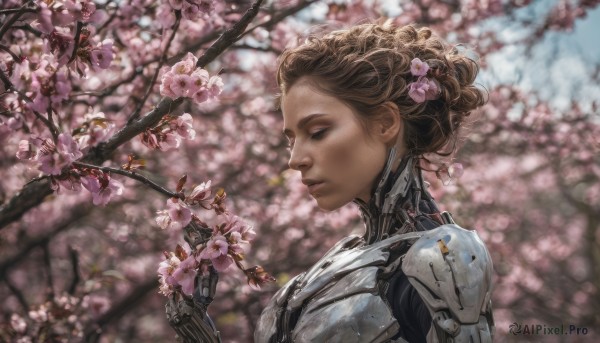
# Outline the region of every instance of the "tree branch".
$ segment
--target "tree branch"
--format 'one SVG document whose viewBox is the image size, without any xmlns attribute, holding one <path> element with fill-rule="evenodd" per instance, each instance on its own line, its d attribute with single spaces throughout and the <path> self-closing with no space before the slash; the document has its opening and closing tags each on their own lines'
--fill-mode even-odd
<svg viewBox="0 0 600 343">
<path fill-rule="evenodd" d="M 126 125 L 107 141 L 90 150 L 80 161 L 97 165 L 107 160 L 117 148 L 148 128 L 157 124 L 160 120 L 183 102 L 184 98 L 172 99 L 165 97 L 160 100 L 157 106 L 143 117 Z M 5 205 L 0 207 L 0 229 L 17 220 L 26 212 L 40 204 L 46 196 L 53 193 L 49 183 L 47 179 L 39 182 L 33 182 L 23 187 L 20 192 L 11 199 Z M 243 34 L 247 26 L 258 13 L 262 0 L 257 0 L 233 28 L 224 32 L 198 60 L 198 66 L 204 66 L 215 59 L 228 47 L 235 43 Z"/>
<path fill-rule="evenodd" d="M 0 50 L 2 50 L 10 54 L 14 61 L 18 63 L 21 61 L 20 57 L 13 52 L 10 48 L 2 44 L 0 44 Z"/>
<path fill-rule="evenodd" d="M 68 289 L 68 293 L 72 295 L 76 292 L 77 285 L 81 279 L 79 271 L 79 255 L 78 251 L 71 246 L 68 247 L 69 251 L 69 254 L 71 262 L 73 274 L 73 279 Z"/>
<path fill-rule="evenodd" d="M 76 33 L 74 39 L 74 44 L 72 53 L 70 58 L 68 62 L 66 63 L 70 63 L 75 60 L 75 59 L 77 55 L 77 51 L 79 47 L 79 43 L 82 29 L 83 28 L 83 24 L 81 21 L 77 21 L 76 28 Z"/>
<path fill-rule="evenodd" d="M 12 292 L 17 299 L 24 311 L 24 313 L 28 313 L 30 309 L 29 310 L 29 305 L 20 289 L 16 287 L 8 277 L 4 277 L 6 278 L 2 278 L 11 292 Z"/>
<path fill-rule="evenodd" d="M 260 6 L 263 0 L 256 0 L 250 8 L 246 12 L 242 18 L 230 29 L 226 30 L 205 52 L 197 61 L 196 66 L 203 68 L 209 63 L 211 62 L 230 46 L 240 39 L 246 28 L 259 12 Z"/>
<path fill-rule="evenodd" d="M 73 164 L 77 166 L 87 168 L 100 170 L 104 172 L 108 172 L 117 174 L 125 176 L 138 181 L 163 194 L 172 197 L 181 198 L 181 195 L 177 193 L 168 190 L 149 179 L 140 174 L 134 172 L 108 167 L 102 167 L 80 162 L 74 162 Z"/>
<path fill-rule="evenodd" d="M 27 242 L 19 246 L 17 253 L 3 260 L 0 264 L 0 279 L 7 279 L 10 270 L 18 265 L 20 261 L 36 248 L 48 243 L 53 237 L 71 227 L 72 224 L 85 218 L 90 213 L 93 208 L 90 204 L 83 206 L 79 206 L 72 210 L 70 216 L 64 219 L 50 231 L 43 235 L 31 239 Z"/>
<path fill-rule="evenodd" d="M 158 283 L 157 278 L 152 278 L 141 284 L 105 313 L 101 316 L 89 327 L 85 331 L 86 342 L 95 342 L 98 340 L 104 326 L 113 321 L 119 320 L 124 315 L 130 311 L 134 307 L 138 305 L 143 298 L 158 287 Z"/>
<path fill-rule="evenodd" d="M 33 10 L 27 8 L 32 2 L 33 1 L 29 1 L 24 4 L 14 13 L 12 17 L 5 22 L 0 28 L 0 40 L 1 40 L 3 36 L 10 28 L 21 16 L 27 12 L 31 12 Z"/>
<path fill-rule="evenodd" d="M 47 275 L 46 274 L 47 289 L 48 293 L 47 294 L 47 300 L 51 300 L 54 299 L 54 286 L 52 270 L 51 262 L 51 258 L 49 248 L 49 241 L 47 241 L 42 245 L 43 255 L 43 261 Z"/>
</svg>

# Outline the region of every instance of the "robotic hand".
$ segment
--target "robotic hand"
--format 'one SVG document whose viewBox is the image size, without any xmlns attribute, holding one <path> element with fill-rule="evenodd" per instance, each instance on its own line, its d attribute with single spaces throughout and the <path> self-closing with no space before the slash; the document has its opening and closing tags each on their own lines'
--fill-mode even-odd
<svg viewBox="0 0 600 343">
<path fill-rule="evenodd" d="M 196 275 L 194 294 L 190 297 L 183 295 L 178 292 L 173 292 L 165 307 L 167 318 L 171 326 L 176 331 L 180 341 L 184 343 L 221 343 L 220 333 L 208 315 L 207 308 L 213 300 L 216 293 L 216 287 L 218 280 L 218 272 L 211 266 L 207 275 Z M 200 243 L 207 240 L 210 235 L 210 229 L 200 227 L 192 223 L 185 228 L 186 232 L 185 238 L 191 246 L 195 246 Z"/>
</svg>

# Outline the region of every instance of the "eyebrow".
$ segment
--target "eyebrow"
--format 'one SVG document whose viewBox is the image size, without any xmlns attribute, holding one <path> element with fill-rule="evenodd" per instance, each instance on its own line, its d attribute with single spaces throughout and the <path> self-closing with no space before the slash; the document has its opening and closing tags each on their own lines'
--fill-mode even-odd
<svg viewBox="0 0 600 343">
<path fill-rule="evenodd" d="M 311 120 L 321 117 L 326 115 L 323 113 L 313 113 L 303 118 L 299 121 L 297 126 L 300 130 L 304 128 Z M 287 128 L 283 130 L 283 133 L 288 137 L 292 136 L 293 131 Z"/>
</svg>

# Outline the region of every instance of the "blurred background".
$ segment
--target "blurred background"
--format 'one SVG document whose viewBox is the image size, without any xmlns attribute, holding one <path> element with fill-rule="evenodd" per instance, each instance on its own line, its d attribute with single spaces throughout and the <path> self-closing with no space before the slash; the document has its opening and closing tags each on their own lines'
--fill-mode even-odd
<svg viewBox="0 0 600 343">
<path fill-rule="evenodd" d="M 450 211 L 461 226 L 477 230 L 494 258 L 494 303 L 497 342 L 597 342 L 600 338 L 600 122 L 598 107 L 600 99 L 600 0 L 405 0 L 321 1 L 265 1 L 251 31 L 206 67 L 212 73 L 220 72 L 226 87 L 217 101 L 199 105 L 185 103 L 176 111 L 193 113 L 196 139 L 183 142 L 177 151 L 163 152 L 149 149 L 134 138 L 115 153 L 109 165 L 120 166 L 131 151 L 145 159 L 144 175 L 172 189 L 180 176 L 187 173 L 189 182 L 197 184 L 209 180 L 228 192 L 227 207 L 253 224 L 258 236 L 247 256 L 248 264 L 259 264 L 276 277 L 277 283 L 252 291 L 241 274 L 232 269 L 221 275 L 217 297 L 209 311 L 226 342 L 251 342 L 256 318 L 275 291 L 292 277 L 308 268 L 341 237 L 364 230 L 354 204 L 328 214 L 317 209 L 296 173 L 288 169 L 281 115 L 272 104 L 277 90 L 274 78 L 277 55 L 319 25 L 335 29 L 387 16 L 400 25 L 428 26 L 452 44 L 462 44 L 482 66 L 477 82 L 490 93 L 487 105 L 471 117 L 470 131 L 454 161 L 464 165 L 463 177 L 444 183 L 433 175 L 426 175 L 433 194 L 443 210 Z M 59 332 L 66 341 L 131 342 L 170 342 L 175 340 L 164 313 L 165 296 L 158 294 L 157 269 L 163 253 L 182 241 L 182 232 L 161 230 L 155 221 L 156 211 L 164 209 L 166 198 L 134 181 L 123 178 L 125 192 L 104 207 L 93 206 L 88 192 L 54 194 L 0 229 L 0 287 L 1 341 L 15 337 L 15 313 L 31 329 L 53 301 L 75 313 L 83 339 Z M 80 84 L 80 90 L 101 90 L 118 83 L 114 93 L 86 103 L 82 111 L 76 101 L 68 104 L 73 112 L 101 111 L 119 128 L 143 95 L 156 64 L 143 63 L 160 54 L 168 31 L 161 31 L 162 0 L 103 1 L 95 2 L 97 10 L 108 14 L 94 25 L 104 38 L 114 39 L 115 60 L 104 73 L 90 73 Z M 199 57 L 219 32 L 233 24 L 251 4 L 250 0 L 214 2 L 212 16 L 184 22 L 169 51 L 169 57 L 188 51 Z M 0 205 L 5 206 L 39 171 L 14 159 L 20 133 L 2 122 Z M 4 46 L 13 47 L 29 36 L 16 28 L 2 38 Z M 522 331 L 531 326 L 552 328 L 559 327 L 571 333 L 561 335 Z M 120 82 L 140 64 L 148 69 L 126 82 Z M 144 110 L 149 110 L 160 98 L 157 84 Z M 36 52 L 35 47 L 21 47 L 23 54 Z M 517 335 L 510 331 L 511 326 L 523 330 Z M 68 315 L 62 325 L 70 328 Z M 0 15 L 3 24 L 9 15 Z"/>
</svg>

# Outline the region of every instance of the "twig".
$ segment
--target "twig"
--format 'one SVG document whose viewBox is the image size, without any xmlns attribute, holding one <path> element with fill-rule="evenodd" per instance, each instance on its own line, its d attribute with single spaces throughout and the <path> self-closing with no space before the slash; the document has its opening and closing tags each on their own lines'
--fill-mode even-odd
<svg viewBox="0 0 600 343">
<path fill-rule="evenodd" d="M 74 162 L 73 164 L 80 167 L 99 170 L 105 172 L 109 172 L 125 176 L 138 181 L 161 193 L 170 197 L 182 198 L 182 195 L 168 190 L 140 174 L 134 172 L 108 167 L 103 167 L 81 162 Z"/>
<path fill-rule="evenodd" d="M 129 312 L 133 307 L 137 306 L 144 297 L 151 292 L 155 291 L 158 285 L 158 281 L 155 277 L 147 280 L 141 284 L 119 302 L 112 307 L 105 313 L 99 317 L 96 321 L 85 330 L 85 342 L 92 342 L 96 341 L 104 326 L 113 321 L 119 320 L 122 316 Z"/>
<path fill-rule="evenodd" d="M 26 300 L 23 294 L 12 282 L 8 276 L 4 278 L 3 279 L 3 280 L 6 284 L 11 292 L 14 294 L 17 299 L 19 303 L 23 308 L 25 313 L 28 313 L 30 309 L 29 310 L 29 305 Z"/>
<path fill-rule="evenodd" d="M 50 300 L 54 299 L 54 285 L 51 264 L 51 258 L 49 248 L 49 242 L 46 242 L 46 243 L 42 245 L 43 255 L 43 262 L 47 273 L 46 278 L 47 285 L 48 289 L 47 300 Z"/>
<path fill-rule="evenodd" d="M 72 247 L 70 246 L 68 247 L 69 251 L 69 254 L 71 262 L 73 274 L 73 279 L 68 289 L 68 293 L 72 295 L 76 292 L 77 285 L 81 279 L 79 272 L 79 258 L 78 251 Z"/>
<path fill-rule="evenodd" d="M 23 11 L 22 7 L 20 8 L 2 9 L 0 9 L 0 15 L 4 15 L 14 13 L 16 13 L 20 11 Z M 29 12 L 33 13 L 38 12 L 34 9 L 25 9 L 24 12 Z"/>
<path fill-rule="evenodd" d="M 241 35 L 244 36 L 249 33 L 260 27 L 270 27 L 287 17 L 294 14 L 320 0 L 312 0 L 308 1 L 302 2 L 295 6 L 283 10 L 274 15 L 268 20 L 260 24 L 258 24 L 252 27 L 245 32 Z"/>
<path fill-rule="evenodd" d="M 91 211 L 93 207 L 89 204 L 84 206 L 80 206 L 71 211 L 69 217 L 63 220 L 51 230 L 47 230 L 46 234 L 31 239 L 19 245 L 18 252 L 11 256 L 4 259 L 0 264 L 0 279 L 7 279 L 8 272 L 12 269 L 17 267 L 22 260 L 38 247 L 45 245 L 55 236 L 71 227 L 72 224 L 85 218 Z"/>
<path fill-rule="evenodd" d="M 23 14 L 27 12 L 31 12 L 31 9 L 26 8 L 33 2 L 29 1 L 24 4 L 15 12 L 11 18 L 6 21 L 0 28 L 0 40 L 1 40 L 3 36 L 10 28 Z"/>
<path fill-rule="evenodd" d="M 148 113 L 143 117 L 126 125 L 116 133 L 107 141 L 90 150 L 81 161 L 100 164 L 106 160 L 117 148 L 131 139 L 157 123 L 168 113 L 169 113 L 183 102 L 183 98 L 173 99 L 165 97 L 157 104 L 155 108 Z M 8 224 L 21 218 L 21 216 L 32 208 L 38 206 L 46 196 L 52 193 L 49 182 L 46 180 L 39 183 L 32 183 L 24 187 L 4 205 L 0 207 L 0 229 L 5 228 Z M 235 37 L 237 31 L 243 30 L 258 12 L 258 5 L 254 4 L 251 10 L 247 11 L 240 21 L 245 25 L 238 25 L 236 32 L 229 31 L 231 33 L 224 32 L 214 45 L 218 42 L 219 49 L 214 48 L 199 59 L 203 65 L 215 59 L 218 55 L 216 52 L 224 50 L 223 41 L 228 39 L 232 45 L 239 36 Z"/>
<path fill-rule="evenodd" d="M 10 49 L 10 48 L 2 44 L 0 44 L 0 50 L 3 50 L 11 55 L 11 56 L 16 63 L 20 63 L 21 62 L 21 58 L 13 52 Z"/>
<path fill-rule="evenodd" d="M 196 66 L 203 68 L 217 57 L 226 49 L 242 37 L 242 35 L 249 24 L 256 16 L 259 12 L 260 6 L 263 0 L 256 0 L 239 21 L 231 28 L 227 30 L 213 43 L 197 61 Z"/>
<path fill-rule="evenodd" d="M 76 27 L 76 31 L 74 39 L 74 45 L 71 57 L 67 63 L 70 63 L 75 60 L 75 59 L 77 55 L 77 51 L 79 47 L 81 32 L 83 27 L 83 23 L 81 21 L 77 21 Z"/>
<path fill-rule="evenodd" d="M 166 60 L 166 56 L 170 47 L 172 42 L 174 39 L 179 27 L 181 18 L 181 12 L 176 10 L 176 19 L 175 23 L 173 27 L 173 31 L 167 42 L 166 46 L 161 56 L 160 61 L 152 78 L 148 86 L 145 94 L 143 98 L 138 103 L 138 105 L 131 116 L 130 116 L 126 124 L 130 124 L 134 120 L 138 118 L 144 105 L 151 93 L 160 71 Z"/>
<path fill-rule="evenodd" d="M 29 24 L 25 24 L 23 25 L 13 25 L 13 29 L 19 29 L 33 33 L 36 37 L 41 37 L 43 34 L 44 33 L 34 28 Z"/>
</svg>

